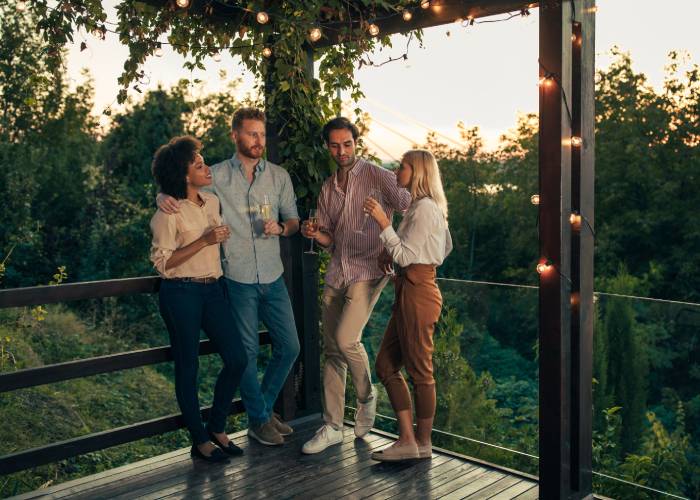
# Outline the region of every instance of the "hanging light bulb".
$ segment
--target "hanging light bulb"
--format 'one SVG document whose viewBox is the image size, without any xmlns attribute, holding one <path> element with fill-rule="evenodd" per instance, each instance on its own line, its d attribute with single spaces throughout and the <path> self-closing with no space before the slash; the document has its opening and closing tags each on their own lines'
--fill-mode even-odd
<svg viewBox="0 0 700 500">
<path fill-rule="evenodd" d="M 430 6 L 430 0 L 422 0 L 420 4 L 421 8 L 424 9 L 428 9 Z"/>
<path fill-rule="evenodd" d="M 540 195 L 538 194 L 533 194 L 530 199 L 531 203 L 534 205 L 539 205 L 540 203 Z"/>
<path fill-rule="evenodd" d="M 257 22 L 261 24 L 266 24 L 269 20 L 269 16 L 265 11 L 261 11 L 257 13 L 256 18 Z"/>
<path fill-rule="evenodd" d="M 272 53 L 272 49 L 269 47 L 264 47 L 262 51 L 262 55 L 267 58 L 271 57 Z"/>
<path fill-rule="evenodd" d="M 580 294 L 577 292 L 572 292 L 571 296 L 570 297 L 570 302 L 571 306 L 575 307 L 579 305 L 580 299 Z"/>
<path fill-rule="evenodd" d="M 547 260 L 547 261 L 537 264 L 536 269 L 539 274 L 543 274 L 549 271 L 552 267 L 551 263 Z"/>
<path fill-rule="evenodd" d="M 402 17 L 404 21 L 409 21 L 412 19 L 412 15 L 411 11 L 407 10 L 404 10 L 402 14 Z"/>
<path fill-rule="evenodd" d="M 216 62 L 220 62 L 222 58 L 221 59 L 221 54 L 219 52 L 215 52 L 217 53 L 213 54 L 212 59 Z"/>
<path fill-rule="evenodd" d="M 571 139 L 571 145 L 575 147 L 580 147 L 583 143 L 583 141 L 581 137 L 577 136 L 572 136 Z"/>
<path fill-rule="evenodd" d="M 176 5 L 179 7 L 184 9 L 185 8 L 189 7 L 190 4 L 190 0 L 176 0 Z"/>
<path fill-rule="evenodd" d="M 368 26 L 368 31 L 371 36 L 376 36 L 379 34 L 380 30 L 378 26 L 376 24 L 372 23 Z"/>
<path fill-rule="evenodd" d="M 461 26 L 465 28 L 469 26 L 470 24 L 470 22 L 468 18 L 464 18 L 460 20 L 460 22 Z"/>
<path fill-rule="evenodd" d="M 159 42 L 154 52 L 154 55 L 157 57 L 162 57 L 164 53 L 160 42 Z"/>
<path fill-rule="evenodd" d="M 546 87 L 550 86 L 552 82 L 550 77 L 546 76 L 542 76 L 538 81 L 537 85 L 541 87 Z"/>
<path fill-rule="evenodd" d="M 26 4 L 24 0 L 20 0 L 16 5 L 16 7 L 15 7 L 17 12 L 24 12 L 26 9 Z"/>
<path fill-rule="evenodd" d="M 317 27 L 313 27 L 309 32 L 309 37 L 310 41 L 315 42 L 319 40 L 322 36 L 322 32 L 321 28 Z"/>
</svg>

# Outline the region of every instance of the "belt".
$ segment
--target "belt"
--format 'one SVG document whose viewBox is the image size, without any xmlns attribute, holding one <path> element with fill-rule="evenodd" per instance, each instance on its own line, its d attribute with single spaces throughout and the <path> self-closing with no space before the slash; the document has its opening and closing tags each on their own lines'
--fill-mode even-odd
<svg viewBox="0 0 700 500">
<path fill-rule="evenodd" d="M 190 282 L 204 284 L 210 284 L 218 282 L 219 278 L 209 277 L 196 278 L 194 277 L 184 277 L 180 278 L 172 278 L 168 279 L 171 281 Z"/>
</svg>

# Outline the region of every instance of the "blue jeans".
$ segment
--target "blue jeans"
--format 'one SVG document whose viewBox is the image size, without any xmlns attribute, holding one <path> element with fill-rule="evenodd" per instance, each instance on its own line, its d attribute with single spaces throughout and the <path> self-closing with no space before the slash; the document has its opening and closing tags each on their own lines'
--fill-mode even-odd
<svg viewBox="0 0 700 500">
<path fill-rule="evenodd" d="M 226 295 L 227 290 L 221 280 L 208 284 L 163 279 L 161 283 L 159 293 L 160 312 L 170 335 L 171 347 L 175 368 L 175 387 L 177 400 L 186 426 L 189 431 L 194 444 L 201 444 L 210 440 L 201 419 L 197 379 L 200 330 L 204 330 L 223 360 L 223 366 L 217 378 L 212 408 L 207 426 L 213 432 L 223 432 L 232 401 L 247 362 L 247 358 L 238 332 L 232 327 L 233 321 Z"/>
<path fill-rule="evenodd" d="M 226 279 L 235 327 L 243 343 L 247 355 L 248 363 L 240 382 L 241 396 L 247 412 L 250 426 L 259 425 L 269 421 L 273 406 L 300 351 L 300 347 L 290 300 L 282 276 L 275 281 L 268 284 L 246 284 Z M 269 331 L 272 344 L 272 356 L 260 384 L 257 375 L 257 359 L 259 351 L 259 341 L 258 324 L 261 319 Z"/>
</svg>

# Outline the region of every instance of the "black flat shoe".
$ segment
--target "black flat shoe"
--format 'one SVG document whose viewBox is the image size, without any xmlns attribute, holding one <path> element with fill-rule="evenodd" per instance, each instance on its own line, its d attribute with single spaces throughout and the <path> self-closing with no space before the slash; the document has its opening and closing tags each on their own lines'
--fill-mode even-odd
<svg viewBox="0 0 700 500">
<path fill-rule="evenodd" d="M 228 446 L 224 445 L 219 441 L 211 430 L 207 429 L 207 431 L 211 441 L 217 446 L 226 454 L 230 456 L 242 456 L 244 453 L 243 449 L 237 446 L 230 440 Z"/>
<path fill-rule="evenodd" d="M 211 463 L 227 463 L 229 460 L 227 455 L 218 448 L 213 449 L 209 456 L 204 455 L 199 449 L 196 445 L 192 445 L 190 456 L 194 458 L 198 458 Z"/>
</svg>

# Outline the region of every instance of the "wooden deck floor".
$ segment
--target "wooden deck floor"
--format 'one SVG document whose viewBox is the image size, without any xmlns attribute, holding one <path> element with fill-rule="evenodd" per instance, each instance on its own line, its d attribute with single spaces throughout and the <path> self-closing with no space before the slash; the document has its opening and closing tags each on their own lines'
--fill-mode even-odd
<svg viewBox="0 0 700 500">
<path fill-rule="evenodd" d="M 299 453 L 303 442 L 311 437 L 321 423 L 316 417 L 296 424 L 294 433 L 283 447 L 266 447 L 248 439 L 244 432 L 234 434 L 233 440 L 246 451 L 244 456 L 233 460 L 227 465 L 211 465 L 189 458 L 189 449 L 183 449 L 146 460 L 23 495 L 17 498 L 125 499 L 138 498 L 156 499 L 263 498 L 382 499 L 391 498 L 406 499 L 410 498 L 535 499 L 538 494 L 537 484 L 533 480 L 490 467 L 444 452 L 434 452 L 432 459 L 405 464 L 384 464 L 370 460 L 370 452 L 392 443 L 390 438 L 374 432 L 362 439 L 355 439 L 352 427 L 345 426 L 343 444 L 335 446 L 318 455 L 308 456 Z"/>
</svg>

